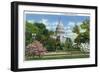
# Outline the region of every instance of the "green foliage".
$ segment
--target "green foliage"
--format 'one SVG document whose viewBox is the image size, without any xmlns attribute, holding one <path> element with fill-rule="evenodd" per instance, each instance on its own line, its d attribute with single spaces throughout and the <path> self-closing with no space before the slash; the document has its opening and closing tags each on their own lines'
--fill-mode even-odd
<svg viewBox="0 0 100 73">
<path fill-rule="evenodd" d="M 83 22 L 80 26 L 76 25 L 75 26 L 73 29 L 73 32 L 77 34 L 77 36 L 74 41 L 76 44 L 77 42 L 77 48 L 79 48 L 80 44 L 83 43 L 87 43 L 88 42 L 89 44 L 89 39 L 90 33 L 89 35 L 90 30 L 89 29 L 89 24 L 90 26 L 89 20 L 87 20 L 83 21 Z M 81 29 L 85 31 L 83 32 L 79 32 L 82 31 L 78 28 L 82 28 Z"/>
<path fill-rule="evenodd" d="M 90 32 L 89 34 L 90 31 L 89 27 L 90 25 L 89 20 L 85 20 L 81 25 L 80 27 L 86 31 L 82 33 L 83 35 L 81 36 L 83 36 L 85 41 L 84 42 L 84 43 L 88 42 L 89 43 Z"/>
<path fill-rule="evenodd" d="M 90 32 L 89 27 L 89 20 L 87 20 L 83 21 L 83 22 L 80 26 L 76 25 L 75 26 L 72 31 L 73 32 L 77 34 L 77 36 L 74 41 L 74 42 L 77 44 L 73 46 L 73 43 L 71 39 L 70 38 L 66 38 L 66 42 L 65 43 L 61 43 L 59 39 L 59 37 L 56 39 L 51 38 L 50 36 L 55 34 L 53 33 L 55 32 L 47 30 L 45 24 L 41 23 L 36 23 L 38 22 L 33 23 L 33 24 L 26 21 L 26 30 L 25 28 L 26 32 L 25 30 L 26 37 L 25 35 L 26 42 L 25 40 L 26 46 L 32 42 L 33 41 L 32 36 L 32 34 L 36 34 L 35 38 L 36 36 L 35 40 L 40 41 L 40 43 L 42 43 L 45 48 L 49 51 L 55 51 L 62 50 L 69 51 L 73 48 L 80 49 L 79 47 L 81 43 L 85 43 L 89 42 L 89 35 L 90 37 L 89 30 Z M 82 32 L 81 32 L 80 28 L 86 31 Z"/>
<path fill-rule="evenodd" d="M 46 42 L 45 47 L 46 47 L 48 51 L 55 51 L 56 49 L 56 40 L 52 38 L 49 38 Z"/>
<path fill-rule="evenodd" d="M 81 33 L 80 32 L 79 26 L 77 25 L 76 24 L 72 31 L 73 32 L 77 34 Z"/>
<path fill-rule="evenodd" d="M 86 31 L 89 31 L 89 27 L 90 25 L 89 20 L 87 20 L 83 21 L 83 23 L 79 26 L 83 29 L 86 29 Z"/>
<path fill-rule="evenodd" d="M 25 39 L 25 44 L 27 45 L 32 42 L 32 37 L 31 32 L 27 32 L 29 31 L 25 32 L 25 36 L 26 34 Z"/>
<path fill-rule="evenodd" d="M 72 48 L 73 43 L 71 39 L 70 38 L 66 38 L 66 40 L 64 46 L 64 50 L 66 51 L 70 51 L 73 47 Z"/>
<path fill-rule="evenodd" d="M 40 41 L 43 45 L 44 46 L 48 49 L 46 50 L 53 51 L 55 50 L 56 40 L 51 38 L 50 39 L 50 35 L 53 35 L 54 32 L 52 31 L 48 31 L 45 26 L 45 24 L 41 23 L 33 23 L 33 24 L 26 22 L 26 45 L 30 44 L 33 40 L 32 37 L 32 33 L 35 33 L 37 35 L 35 36 L 36 38 L 34 39 Z"/>
<path fill-rule="evenodd" d="M 32 42 L 32 33 L 38 33 L 38 28 L 34 25 L 26 21 L 26 23 L 25 34 L 26 36 L 25 37 L 26 41 L 25 39 L 26 43 L 26 45 L 27 45 Z"/>
<path fill-rule="evenodd" d="M 38 27 L 33 24 L 30 23 L 26 21 L 26 32 L 35 33 L 39 32 L 38 31 Z"/>
</svg>

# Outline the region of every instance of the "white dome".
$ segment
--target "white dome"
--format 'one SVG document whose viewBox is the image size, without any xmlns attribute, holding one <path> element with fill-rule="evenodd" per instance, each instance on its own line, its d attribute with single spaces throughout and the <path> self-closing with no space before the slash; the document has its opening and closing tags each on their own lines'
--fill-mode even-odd
<svg viewBox="0 0 100 73">
<path fill-rule="evenodd" d="M 56 30 L 56 32 L 64 32 L 64 27 L 62 23 L 61 22 L 57 25 Z"/>
</svg>

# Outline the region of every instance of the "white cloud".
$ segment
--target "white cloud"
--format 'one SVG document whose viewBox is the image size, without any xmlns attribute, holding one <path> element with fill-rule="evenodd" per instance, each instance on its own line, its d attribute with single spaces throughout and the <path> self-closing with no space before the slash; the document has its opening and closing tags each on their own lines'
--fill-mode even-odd
<svg viewBox="0 0 100 73">
<path fill-rule="evenodd" d="M 48 19 L 43 19 L 39 22 L 44 23 L 47 27 L 48 23 Z"/>
<path fill-rule="evenodd" d="M 77 34 L 72 32 L 73 27 L 76 25 L 80 26 L 82 23 L 83 22 L 76 22 L 78 23 L 73 22 L 69 22 L 67 26 L 65 27 L 66 33 L 66 35 L 74 40 L 77 36 Z M 84 32 L 86 30 L 81 29 L 81 27 L 79 27 L 80 31 L 80 32 Z"/>
<path fill-rule="evenodd" d="M 87 30 L 85 30 L 80 27 L 79 27 L 80 31 L 81 32 L 85 32 Z M 78 22 L 77 25 L 80 26 L 82 23 L 83 22 Z"/>
<path fill-rule="evenodd" d="M 29 20 L 26 22 L 32 23 L 33 25 L 34 21 L 35 20 Z"/>
<path fill-rule="evenodd" d="M 76 24 L 80 26 L 82 23 L 83 22 L 77 22 Z"/>
<path fill-rule="evenodd" d="M 58 24 L 58 22 L 56 21 L 51 23 L 50 24 L 51 30 L 55 31 Z"/>
<path fill-rule="evenodd" d="M 41 19 L 41 21 L 40 22 L 45 24 L 45 25 L 48 30 L 53 30 L 54 32 L 57 26 L 57 22 L 55 21 L 56 22 L 51 22 L 47 20 L 49 19 Z"/>
<path fill-rule="evenodd" d="M 72 30 L 75 25 L 81 26 L 80 25 L 83 23 L 81 22 L 69 22 L 67 25 L 65 30 Z"/>
<path fill-rule="evenodd" d="M 52 28 L 50 26 L 46 26 L 46 29 L 50 30 Z"/>
<path fill-rule="evenodd" d="M 57 26 L 58 22 L 56 21 L 54 22 L 52 22 L 51 25 L 53 26 Z"/>
<path fill-rule="evenodd" d="M 68 26 L 74 27 L 75 26 L 75 22 L 70 22 L 69 21 Z"/>
<path fill-rule="evenodd" d="M 70 22 L 69 21 L 68 26 L 73 27 L 76 25 L 78 25 L 78 26 L 82 24 L 82 22 Z"/>
<path fill-rule="evenodd" d="M 41 23 L 45 24 L 46 28 L 46 29 L 50 30 L 51 26 L 50 28 L 50 24 L 48 20 L 49 19 L 43 19 L 45 18 L 41 19 L 40 23 Z"/>
</svg>

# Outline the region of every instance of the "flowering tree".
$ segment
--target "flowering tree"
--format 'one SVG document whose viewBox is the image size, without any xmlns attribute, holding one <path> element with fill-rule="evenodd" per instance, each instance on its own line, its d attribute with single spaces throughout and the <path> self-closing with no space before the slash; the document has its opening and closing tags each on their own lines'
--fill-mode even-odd
<svg viewBox="0 0 100 73">
<path fill-rule="evenodd" d="M 27 46 L 26 47 L 26 53 L 29 55 L 33 56 L 37 56 L 41 57 L 42 56 L 47 52 L 46 48 L 44 48 L 42 44 L 38 41 L 35 41 L 33 42 Z"/>
</svg>

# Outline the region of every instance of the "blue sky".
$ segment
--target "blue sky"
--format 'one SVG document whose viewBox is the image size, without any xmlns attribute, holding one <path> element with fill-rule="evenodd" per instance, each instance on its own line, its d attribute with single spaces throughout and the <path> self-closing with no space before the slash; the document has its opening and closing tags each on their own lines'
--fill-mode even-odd
<svg viewBox="0 0 100 73">
<path fill-rule="evenodd" d="M 32 23 L 36 22 L 40 22 L 45 24 L 47 29 L 52 30 L 56 31 L 55 30 L 55 29 L 58 23 L 60 17 L 61 24 L 62 23 L 64 25 L 65 29 L 68 27 L 73 27 L 75 24 L 80 25 L 84 20 L 89 19 L 91 18 L 88 16 L 75 16 L 61 15 L 53 15 L 49 14 L 51 15 L 47 14 L 26 14 L 26 21 L 28 21 Z"/>
</svg>

